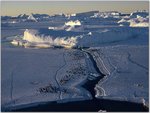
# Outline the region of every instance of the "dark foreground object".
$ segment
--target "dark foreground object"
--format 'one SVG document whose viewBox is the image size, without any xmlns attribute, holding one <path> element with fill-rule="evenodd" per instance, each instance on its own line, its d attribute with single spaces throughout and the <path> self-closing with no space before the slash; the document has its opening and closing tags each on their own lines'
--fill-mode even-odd
<svg viewBox="0 0 150 113">
<path fill-rule="evenodd" d="M 132 111 L 136 112 L 147 111 L 147 112 L 149 111 L 148 108 L 144 107 L 142 104 L 138 104 L 129 102 L 116 101 L 108 100 L 97 100 L 93 99 L 95 100 L 79 101 L 75 102 L 61 103 L 57 103 L 55 102 L 47 104 L 40 105 L 35 107 L 31 107 L 17 110 L 15 111 L 28 111 L 32 112 L 33 111 L 40 112 L 44 111 L 63 112 L 78 112 L 76 111 L 85 112 L 92 112 L 96 111 L 94 112 L 101 110 L 106 110 L 108 112 L 119 112 L 123 111 L 125 112 L 129 111 L 132 112 Z"/>
</svg>

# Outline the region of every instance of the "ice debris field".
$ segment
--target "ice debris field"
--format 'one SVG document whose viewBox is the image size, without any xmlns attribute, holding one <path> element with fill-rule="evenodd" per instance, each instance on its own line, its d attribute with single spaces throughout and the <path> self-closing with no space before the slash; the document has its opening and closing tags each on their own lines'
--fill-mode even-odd
<svg viewBox="0 0 150 113">
<path fill-rule="evenodd" d="M 147 11 L 136 11 L 130 14 L 125 14 L 115 11 L 106 12 L 93 11 L 89 12 L 68 15 L 60 14 L 51 16 L 44 14 L 34 14 L 28 15 L 24 14 L 17 17 L 2 17 L 2 75 L 1 79 L 2 85 L 2 111 L 9 111 L 30 106 L 35 106 L 42 103 L 57 101 L 58 103 L 72 101 L 89 100 L 93 98 L 90 92 L 81 86 L 86 82 L 93 80 L 102 75 L 96 71 L 96 70 L 89 55 L 90 54 L 95 62 L 100 72 L 105 75 L 94 87 L 95 93 L 95 98 L 100 99 L 106 99 L 141 103 L 146 106 L 149 107 L 148 88 L 148 55 L 149 15 Z"/>
</svg>

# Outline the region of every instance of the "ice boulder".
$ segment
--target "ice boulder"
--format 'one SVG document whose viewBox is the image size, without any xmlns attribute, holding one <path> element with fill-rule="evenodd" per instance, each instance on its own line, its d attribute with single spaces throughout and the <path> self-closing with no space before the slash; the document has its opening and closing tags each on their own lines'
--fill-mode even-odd
<svg viewBox="0 0 150 113">
<path fill-rule="evenodd" d="M 142 13 L 144 12 L 139 12 L 141 13 L 137 12 L 135 13 L 131 13 L 130 17 L 128 18 L 123 18 L 116 23 L 119 23 L 120 25 L 124 25 L 132 27 L 149 27 L 149 17 L 146 12 Z"/>
<path fill-rule="evenodd" d="M 137 18 L 135 17 L 140 16 L 144 18 L 145 18 L 150 14 L 146 11 L 144 10 L 142 11 L 136 11 L 130 14 L 130 18 Z"/>
<path fill-rule="evenodd" d="M 28 16 L 27 21 L 30 21 L 37 22 L 37 20 L 32 14 Z"/>
<path fill-rule="evenodd" d="M 63 47 L 67 48 L 86 47 L 99 47 L 99 46 L 108 44 L 117 43 L 129 40 L 134 40 L 135 38 L 148 37 L 148 29 L 146 28 L 141 28 L 123 27 L 118 27 L 116 28 L 108 28 L 110 29 L 103 28 L 102 27 L 100 31 L 86 32 L 79 32 L 60 30 L 51 30 L 47 29 L 31 30 L 26 29 L 24 33 L 24 35 L 22 39 L 13 41 L 12 44 L 17 45 L 19 45 L 27 47 L 39 47 L 43 46 L 44 48 L 47 47 Z"/>
<path fill-rule="evenodd" d="M 140 16 L 137 17 L 139 18 L 136 18 L 128 20 L 129 23 L 130 21 L 130 27 L 149 27 L 149 18 L 144 18 Z"/>
<path fill-rule="evenodd" d="M 66 26 L 81 26 L 81 22 L 79 20 L 73 21 L 72 20 L 70 21 L 65 23 Z"/>
<path fill-rule="evenodd" d="M 59 47 L 58 46 L 60 47 L 71 48 L 75 46 L 76 44 L 76 37 L 72 36 L 65 37 L 61 36 L 63 37 L 59 37 L 51 35 L 40 34 L 39 31 L 35 30 L 30 30 L 26 29 L 24 33 L 24 36 L 22 41 L 26 42 L 25 41 L 27 42 L 23 44 L 25 45 L 23 46 L 28 47 L 33 47 L 44 48 L 48 48 L 53 46 L 57 47 L 55 46 Z M 11 42 L 15 44 L 13 45 L 18 45 L 20 42 L 21 41 L 17 42 Z"/>
</svg>

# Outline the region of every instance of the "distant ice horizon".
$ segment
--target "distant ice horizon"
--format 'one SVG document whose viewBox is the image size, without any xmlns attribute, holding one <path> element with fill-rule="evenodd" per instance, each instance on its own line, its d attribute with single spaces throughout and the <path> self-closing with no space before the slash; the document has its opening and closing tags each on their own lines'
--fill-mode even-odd
<svg viewBox="0 0 150 113">
<path fill-rule="evenodd" d="M 141 12 L 146 11 L 144 12 L 149 12 L 149 10 L 144 9 L 142 10 L 135 10 L 131 12 L 126 13 L 128 12 L 123 12 L 115 10 L 108 10 L 104 11 L 98 10 L 89 10 L 80 12 L 70 13 L 65 13 L 63 12 L 51 14 L 45 13 L 37 13 L 39 12 L 35 13 L 37 12 L 25 13 L 20 13 L 16 15 L 11 16 L 13 15 L 0 15 L 4 17 L 5 16 L 16 17 L 20 15 L 25 15 L 23 14 L 27 15 L 38 14 L 45 14 L 51 16 L 60 15 L 64 15 L 62 14 L 66 15 L 77 14 L 89 12 L 95 11 L 104 12 L 118 12 L 122 14 L 130 14 L 134 12 Z"/>
<path fill-rule="evenodd" d="M 27 2 L 21 1 L 3 1 L 1 2 L 2 6 L 1 11 L 1 16 L 16 16 L 20 14 L 29 14 L 33 13 L 44 14 L 52 15 L 61 13 L 68 14 L 78 13 L 83 12 L 94 11 L 96 10 L 104 12 L 107 11 L 118 11 L 124 13 L 130 13 L 137 10 L 149 10 L 149 2 L 147 1 L 43 1 L 25 1 Z"/>
</svg>

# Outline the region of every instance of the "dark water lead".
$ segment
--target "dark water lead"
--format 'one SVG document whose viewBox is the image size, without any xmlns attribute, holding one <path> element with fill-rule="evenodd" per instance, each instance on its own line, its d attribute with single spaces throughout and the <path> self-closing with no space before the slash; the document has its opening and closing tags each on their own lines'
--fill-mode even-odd
<svg viewBox="0 0 150 113">
<path fill-rule="evenodd" d="M 45 104 L 46 105 L 40 105 L 33 107 L 26 108 L 22 109 L 14 110 L 15 111 L 22 112 L 20 111 L 29 112 L 96 112 L 100 110 L 104 110 L 108 112 L 148 112 L 149 110 L 141 104 L 133 103 L 129 102 L 117 101 L 108 100 L 98 99 L 92 99 L 94 100 L 79 101 L 75 102 L 61 103 L 62 104 L 54 102 Z"/>
</svg>

